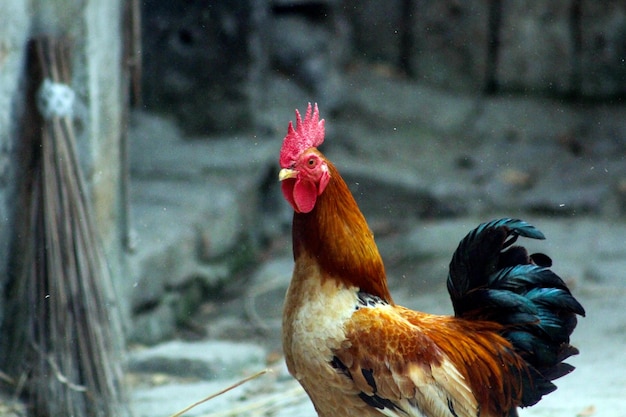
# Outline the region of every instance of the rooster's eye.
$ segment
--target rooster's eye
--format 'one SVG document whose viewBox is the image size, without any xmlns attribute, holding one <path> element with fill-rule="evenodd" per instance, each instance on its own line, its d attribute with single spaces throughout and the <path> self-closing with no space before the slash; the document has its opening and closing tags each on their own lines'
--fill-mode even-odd
<svg viewBox="0 0 626 417">
<path fill-rule="evenodd" d="M 308 165 L 311 167 L 313 167 L 315 164 L 315 160 L 314 158 L 310 158 L 308 161 Z"/>
</svg>

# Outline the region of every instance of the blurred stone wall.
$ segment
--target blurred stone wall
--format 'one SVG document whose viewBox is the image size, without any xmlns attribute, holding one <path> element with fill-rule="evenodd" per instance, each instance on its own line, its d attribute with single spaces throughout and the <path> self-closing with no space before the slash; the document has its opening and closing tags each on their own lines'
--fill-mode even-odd
<svg viewBox="0 0 626 417">
<path fill-rule="evenodd" d="M 300 85 L 329 108 L 341 101 L 341 75 L 356 61 L 366 61 L 406 75 L 416 81 L 440 88 L 471 93 L 520 93 L 595 100 L 626 96 L 626 0 L 562 0 L 524 1 L 502 0 L 393 0 L 385 2 L 373 0 L 253 0 L 222 1 L 190 0 L 182 6 L 163 0 L 149 0 L 144 7 L 144 55 L 146 66 L 144 87 L 147 107 L 175 115 L 187 132 L 202 134 L 217 131 L 245 129 L 255 125 L 255 107 L 268 104 L 267 79 L 279 73 Z"/>
<path fill-rule="evenodd" d="M 551 97 L 566 100 L 618 102 L 626 97 L 626 0 L 546 0 L 524 1 L 496 0 L 387 0 L 188 0 L 184 1 L 144 0 L 142 6 L 143 97 L 146 108 L 174 118 L 184 133 L 173 137 L 220 137 L 225 148 L 243 137 L 255 140 L 285 132 L 285 116 L 308 100 L 318 101 L 329 118 L 345 109 L 346 92 L 367 88 L 354 75 L 363 64 L 389 77 L 428 88 L 428 107 L 451 109 L 449 119 L 424 110 L 396 91 L 393 106 L 370 101 L 353 112 L 373 106 L 377 112 L 364 112 L 364 119 L 382 111 L 408 118 L 416 113 L 450 129 L 464 130 L 457 113 L 474 115 L 473 98 L 489 94 L 502 98 L 514 95 Z M 0 239 L 0 285 L 6 282 L 10 243 L 15 231 L 14 215 L 20 175 L 18 153 L 23 100 L 25 46 L 28 39 L 39 34 L 67 35 L 75 42 L 72 86 L 80 98 L 77 121 L 81 160 L 87 176 L 99 226 L 115 278 L 124 295 L 120 301 L 131 305 L 136 340 L 153 343 L 175 334 L 176 320 L 194 309 L 180 308 L 183 290 L 197 297 L 195 286 L 186 287 L 188 276 L 210 289 L 219 288 L 239 266 L 230 266 L 227 250 L 195 262 L 199 246 L 217 247 L 214 242 L 247 249 L 238 238 L 259 232 L 247 226 L 267 227 L 276 216 L 276 202 L 266 197 L 274 186 L 274 173 L 266 169 L 265 161 L 274 161 L 275 149 L 265 149 L 255 162 L 222 158 L 216 150 L 191 141 L 182 147 L 161 125 L 130 151 L 142 160 L 134 165 L 136 196 L 143 199 L 133 209 L 144 218 L 134 226 L 140 230 L 148 212 L 156 211 L 136 252 L 128 271 L 124 270 L 129 258 L 122 247 L 123 219 L 128 212 L 122 193 L 125 86 L 122 55 L 122 0 L 0 0 Z M 485 111 L 485 137 L 502 135 L 493 119 L 519 121 L 517 114 L 498 103 L 490 103 Z M 213 172 L 225 173 L 224 160 L 239 162 L 238 173 L 250 168 L 243 183 L 208 179 Z M 200 201 L 175 211 L 180 198 L 172 191 L 172 183 Z M 193 182 L 212 189 L 214 206 L 207 205 L 203 194 L 188 186 Z M 206 221 L 224 215 L 235 220 L 238 207 L 245 207 L 245 221 L 233 220 L 212 224 Z M 190 245 L 179 245 L 181 223 L 191 223 Z M 270 207 L 271 217 L 260 223 L 255 199 Z M 555 123 L 543 106 L 528 114 L 542 115 L 552 123 L 570 124 L 570 115 Z M 171 194 L 167 202 L 172 208 L 164 218 L 161 192 Z M 260 189 L 249 180 L 260 172 L 267 187 Z M 159 328 L 143 339 L 136 336 L 152 326 Z M 170 171 L 147 148 L 154 148 Z M 465 95 L 449 99 L 450 92 Z M 143 207 L 152 197 L 157 203 Z"/>
</svg>

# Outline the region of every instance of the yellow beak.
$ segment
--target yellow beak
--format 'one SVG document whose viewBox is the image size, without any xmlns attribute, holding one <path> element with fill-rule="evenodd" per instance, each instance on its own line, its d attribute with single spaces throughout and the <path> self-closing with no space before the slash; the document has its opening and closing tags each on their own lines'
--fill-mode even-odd
<svg viewBox="0 0 626 417">
<path fill-rule="evenodd" d="M 298 174 L 298 170 L 293 169 L 284 168 L 280 170 L 278 177 L 279 181 L 283 181 L 283 180 L 291 178 L 295 178 Z"/>
</svg>

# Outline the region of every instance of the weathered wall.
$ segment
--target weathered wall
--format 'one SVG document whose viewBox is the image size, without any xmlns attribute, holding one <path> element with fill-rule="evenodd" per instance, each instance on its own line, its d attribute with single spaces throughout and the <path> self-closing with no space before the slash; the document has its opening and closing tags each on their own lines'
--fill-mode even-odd
<svg viewBox="0 0 626 417">
<path fill-rule="evenodd" d="M 109 264 L 118 288 L 122 290 L 125 279 L 123 272 L 122 233 L 120 221 L 123 208 L 120 184 L 123 162 L 121 156 L 122 137 L 125 133 L 123 115 L 126 101 L 123 89 L 122 36 L 122 0 L 109 0 L 105 1 L 91 0 L 86 4 L 84 12 L 84 42 L 79 49 L 79 61 L 86 63 L 84 67 L 77 65 L 75 75 L 83 90 L 81 94 L 88 112 L 86 118 L 88 122 L 82 138 L 91 165 L 87 171 L 87 179 L 92 188 L 92 197 L 96 220 L 109 260 Z"/>
<path fill-rule="evenodd" d="M 626 95 L 626 65 L 623 60 L 626 53 L 626 2 L 619 0 L 600 2 L 592 0 L 527 1 L 507 0 L 476 0 L 464 2 L 453 0 L 400 0 L 392 2 L 350 1 L 346 13 L 352 25 L 360 30 L 355 31 L 355 46 L 359 54 L 371 60 L 388 63 L 409 73 L 411 77 L 427 84 L 450 89 L 480 92 L 515 92 L 559 96 L 579 96 L 596 99 Z"/>
<path fill-rule="evenodd" d="M 11 222 L 15 196 L 15 155 L 17 127 L 17 116 L 21 110 L 20 88 L 22 81 L 22 70 L 29 23 L 29 16 L 26 1 L 14 1 L 2 0 L 1 7 L 3 11 L 0 15 L 0 284 L 4 284 L 7 273 L 7 264 L 9 253 L 9 248 L 13 227 Z M 0 320 L 3 316 L 4 306 L 4 296 L 0 293 Z"/>
<path fill-rule="evenodd" d="M 175 115 L 187 131 L 196 132 L 224 131 L 236 126 L 241 129 L 253 126 L 253 111 L 255 76 L 261 57 L 260 43 L 256 40 L 259 30 L 259 15 L 263 15 L 267 2 L 257 0 L 213 1 L 201 0 L 182 3 L 154 0 L 143 1 L 143 15 L 144 73 L 143 78 L 145 102 L 152 108 Z"/>
</svg>

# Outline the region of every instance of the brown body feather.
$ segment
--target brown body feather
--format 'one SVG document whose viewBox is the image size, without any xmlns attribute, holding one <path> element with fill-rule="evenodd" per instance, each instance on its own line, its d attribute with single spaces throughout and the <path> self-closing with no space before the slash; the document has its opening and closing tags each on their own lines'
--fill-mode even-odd
<svg viewBox="0 0 626 417">
<path fill-rule="evenodd" d="M 324 272 L 341 280 L 344 285 L 352 285 L 392 303 L 391 295 L 388 289 L 383 261 L 376 246 L 373 234 L 344 180 L 331 162 L 327 161 L 331 179 L 323 194 L 318 197 L 317 203 L 310 213 L 295 213 L 293 221 L 293 243 L 294 259 L 298 259 L 301 253 L 305 252 L 315 258 Z"/>
</svg>

